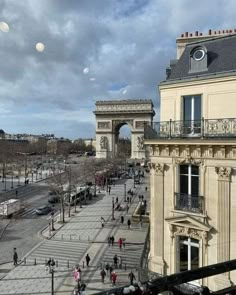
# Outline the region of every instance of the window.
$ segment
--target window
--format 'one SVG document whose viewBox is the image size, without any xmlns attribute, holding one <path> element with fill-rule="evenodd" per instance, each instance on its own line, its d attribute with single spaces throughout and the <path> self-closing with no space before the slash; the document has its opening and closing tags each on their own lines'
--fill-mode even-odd
<svg viewBox="0 0 236 295">
<path fill-rule="evenodd" d="M 186 165 L 180 165 L 179 168 L 179 192 L 176 193 L 176 196 L 175 209 L 185 211 L 197 212 L 196 213 L 202 212 L 202 201 L 199 195 L 199 167 L 195 165 L 188 164 Z"/>
<path fill-rule="evenodd" d="M 183 99 L 183 119 L 184 123 L 183 125 L 183 129 L 185 135 L 196 135 L 201 133 L 201 95 L 194 95 L 192 96 L 184 96 Z"/>
<path fill-rule="evenodd" d="M 182 272 L 182 271 L 198 269 L 199 267 L 199 240 L 188 237 L 179 236 L 178 250 L 179 256 L 179 261 L 177 261 L 179 267 L 178 271 Z"/>
</svg>

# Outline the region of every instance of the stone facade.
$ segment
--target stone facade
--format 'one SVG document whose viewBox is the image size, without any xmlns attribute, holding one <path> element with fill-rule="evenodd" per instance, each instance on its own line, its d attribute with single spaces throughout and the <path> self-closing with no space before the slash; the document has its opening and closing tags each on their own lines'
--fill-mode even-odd
<svg viewBox="0 0 236 295">
<path fill-rule="evenodd" d="M 114 157 L 117 153 L 117 145 L 119 134 L 119 129 L 124 125 L 128 125 L 131 130 L 131 158 L 136 159 L 141 159 L 146 157 L 143 141 L 144 127 L 144 122 L 151 123 L 154 115 L 153 105 L 151 100 L 117 100 L 113 101 L 96 101 L 96 109 L 94 113 L 96 117 L 96 158 L 107 158 Z"/>
<path fill-rule="evenodd" d="M 236 191 L 236 131 L 234 123 L 236 116 L 236 77 L 235 73 L 229 76 L 217 73 L 214 77 L 203 75 L 172 81 L 167 80 L 160 84 L 161 110 L 160 117 L 162 121 L 152 125 L 153 130 L 147 137 L 145 134 L 145 143 L 150 149 L 150 191 L 151 195 L 150 234 L 150 245 L 149 266 L 150 270 L 165 275 L 235 259 L 236 255 L 235 243 L 236 239 L 236 203 L 235 199 Z M 230 272 L 199 280 L 193 283 L 207 286 L 212 290 L 219 290 L 236 283 L 236 272 Z M 201 114 L 201 119 L 197 121 L 184 121 L 185 97 L 193 97 L 192 102 L 196 96 L 200 97 L 201 103 L 199 110 Z M 208 133 L 203 129 L 207 127 Z"/>
</svg>

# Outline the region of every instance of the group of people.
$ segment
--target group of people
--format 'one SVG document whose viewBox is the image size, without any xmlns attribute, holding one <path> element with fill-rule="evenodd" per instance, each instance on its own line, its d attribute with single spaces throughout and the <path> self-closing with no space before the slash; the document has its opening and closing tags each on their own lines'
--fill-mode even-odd
<svg viewBox="0 0 236 295">
<path fill-rule="evenodd" d="M 107 264 L 106 263 L 105 269 L 103 268 L 100 273 L 101 279 L 101 281 L 104 285 L 105 281 L 105 278 L 109 276 L 109 279 L 113 286 L 117 285 L 116 284 L 117 279 L 118 275 L 117 274 L 111 265 Z M 128 277 L 130 281 L 130 285 L 133 285 L 134 281 L 135 280 L 136 280 L 134 273 L 133 274 L 132 269 L 128 275 Z"/>
<path fill-rule="evenodd" d="M 107 239 L 108 240 L 108 244 L 109 246 L 112 245 L 113 247 L 115 239 L 114 236 L 110 236 L 110 234 Z"/>
<path fill-rule="evenodd" d="M 81 280 L 81 270 L 78 264 L 75 268 L 73 273 L 74 279 L 75 280 L 77 284 L 76 283 L 76 288 L 74 290 L 74 295 L 83 295 L 86 288 L 86 284 Z"/>
</svg>

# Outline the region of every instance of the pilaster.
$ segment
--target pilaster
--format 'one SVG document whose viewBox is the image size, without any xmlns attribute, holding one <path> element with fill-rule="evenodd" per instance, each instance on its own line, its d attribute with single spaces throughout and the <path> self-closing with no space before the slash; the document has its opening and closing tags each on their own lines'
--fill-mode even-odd
<svg viewBox="0 0 236 295">
<path fill-rule="evenodd" d="M 164 275 L 165 274 L 164 251 L 164 176 L 165 164 L 155 163 L 151 163 L 150 165 L 151 171 L 150 169 L 151 175 L 150 181 L 151 193 L 151 218 L 150 243 L 151 247 L 150 256 L 150 264 L 149 266 L 151 270 Z"/>
</svg>

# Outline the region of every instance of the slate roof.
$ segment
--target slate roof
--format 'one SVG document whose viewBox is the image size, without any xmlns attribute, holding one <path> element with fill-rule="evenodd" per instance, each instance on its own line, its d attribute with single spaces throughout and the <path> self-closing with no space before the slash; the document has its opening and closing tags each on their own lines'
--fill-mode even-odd
<svg viewBox="0 0 236 295">
<path fill-rule="evenodd" d="M 182 79 L 197 77 L 201 77 L 207 75 L 214 75 L 217 73 L 225 73 L 229 72 L 236 71 L 236 35 L 227 35 L 229 36 L 220 37 L 197 42 L 188 44 L 185 49 L 182 55 L 176 64 L 171 66 L 171 73 L 169 77 L 165 82 Z M 207 50 L 208 60 L 208 67 L 207 71 L 196 73 L 197 72 L 191 73 L 189 72 L 190 68 L 190 53 L 192 49 L 201 45 L 205 46 Z"/>
</svg>

